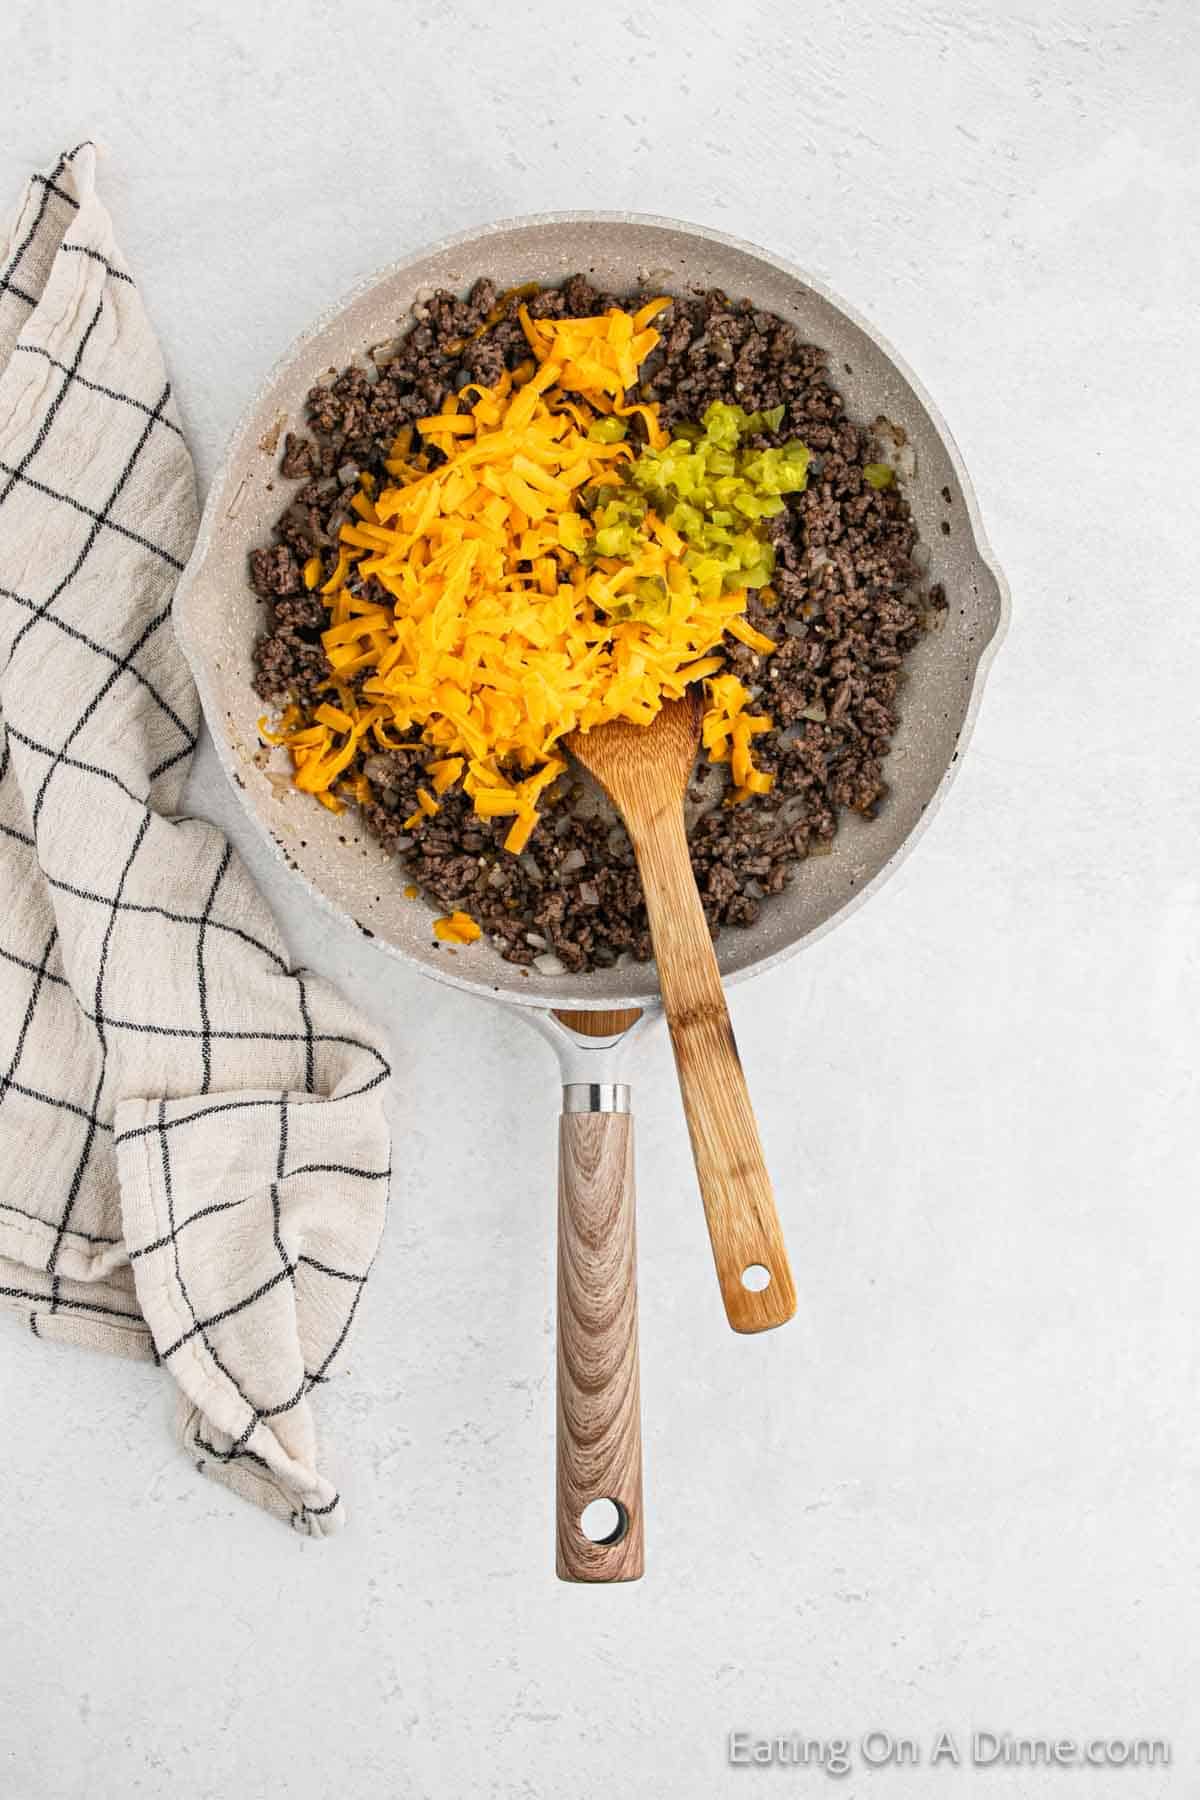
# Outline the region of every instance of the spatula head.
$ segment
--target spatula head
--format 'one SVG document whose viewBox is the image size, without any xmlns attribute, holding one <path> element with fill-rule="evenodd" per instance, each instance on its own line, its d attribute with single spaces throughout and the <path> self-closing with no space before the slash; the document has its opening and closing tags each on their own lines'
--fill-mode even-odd
<svg viewBox="0 0 1200 1800">
<path fill-rule="evenodd" d="M 658 811 L 664 802 L 681 803 L 699 749 L 703 703 L 699 688 L 693 684 L 680 699 L 665 703 L 650 725 L 642 726 L 617 719 L 583 732 L 575 731 L 562 740 L 570 752 L 598 781 L 627 822 L 647 817 L 647 810 Z"/>
</svg>

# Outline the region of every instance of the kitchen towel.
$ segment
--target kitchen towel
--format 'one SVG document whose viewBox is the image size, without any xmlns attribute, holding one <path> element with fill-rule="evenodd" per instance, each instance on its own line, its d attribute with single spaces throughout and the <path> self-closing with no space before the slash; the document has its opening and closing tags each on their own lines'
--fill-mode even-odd
<svg viewBox="0 0 1200 1800">
<path fill-rule="evenodd" d="M 197 532 L 194 476 L 160 351 L 95 189 L 95 150 L 84 143 L 31 182 L 0 255 L 0 1303 L 21 1313 L 36 1336 L 160 1362 L 176 1382 L 181 1439 L 199 1467 L 309 1535 L 326 1536 L 343 1522 L 340 1495 L 319 1466 L 310 1395 L 336 1371 L 380 1239 L 389 1191 L 388 1136 L 381 1101 L 390 1070 L 374 1031 L 325 981 L 294 967 L 247 873 L 215 827 L 177 814 L 198 731 L 197 695 L 171 628 L 172 594 Z"/>
</svg>

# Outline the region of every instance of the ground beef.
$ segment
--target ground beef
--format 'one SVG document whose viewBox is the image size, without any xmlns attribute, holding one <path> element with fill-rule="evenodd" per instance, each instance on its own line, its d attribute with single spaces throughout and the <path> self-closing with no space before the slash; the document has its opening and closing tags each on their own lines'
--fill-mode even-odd
<svg viewBox="0 0 1200 1800">
<path fill-rule="evenodd" d="M 321 632 L 327 621 L 325 608 L 318 598 L 306 593 L 295 598 L 274 600 L 272 631 L 259 638 L 255 650 L 256 689 L 265 698 L 279 706 L 294 698 L 306 705 L 314 702 L 318 691 L 328 679 L 329 667 L 320 640 Z"/>
<path fill-rule="evenodd" d="M 702 757 L 687 798 L 692 861 L 710 929 L 753 924 L 763 903 L 789 883 L 805 857 L 829 849 L 843 808 L 872 818 L 887 792 L 884 773 L 905 657 L 946 600 L 939 586 L 923 594 L 912 555 L 917 534 L 901 489 L 868 485 L 862 467 L 880 454 L 870 430 L 847 418 L 821 348 L 803 342 L 788 323 L 716 291 L 676 299 L 658 321 L 663 341 L 641 370 L 640 398 L 657 401 L 667 426 L 699 419 L 712 400 L 735 402 L 750 410 L 785 409 L 780 428 L 757 439 L 765 446 L 799 436 L 815 455 L 808 485 L 770 525 L 776 558 L 773 606 L 752 594 L 747 617 L 779 644 L 769 657 L 731 641 L 728 661 L 777 728 L 755 739 L 755 760 L 777 776 L 772 792 L 735 807 L 724 806 L 727 772 Z M 530 354 L 512 302 L 482 278 L 464 299 L 440 290 L 418 308 L 411 330 L 310 391 L 307 435 L 286 435 L 280 473 L 301 483 L 275 527 L 274 542 L 251 553 L 250 580 L 272 611 L 255 653 L 256 688 L 267 702 L 312 704 L 329 671 L 319 639 L 326 610 L 304 587 L 302 563 L 314 554 L 328 573 L 361 471 L 386 479 L 382 464 L 396 435 L 469 380 L 490 384 Z M 652 954 L 643 898 L 627 834 L 573 773 L 558 782 L 525 854 L 513 858 L 502 847 L 509 820 L 479 820 L 461 791 L 445 795 L 438 815 L 410 834 L 403 822 L 415 812 L 425 752 L 415 749 L 362 754 L 372 799 L 360 810 L 367 827 L 439 907 L 471 911 L 508 961 L 526 965 L 549 951 L 572 973 Z M 576 275 L 527 299 L 533 316 L 585 316 L 622 303 Z"/>
<path fill-rule="evenodd" d="M 285 479 L 310 478 L 319 471 L 320 466 L 315 445 L 308 439 L 290 432 L 286 434 L 284 451 L 280 465 L 280 470 Z"/>
<path fill-rule="evenodd" d="M 285 543 L 276 546 L 254 550 L 250 559 L 252 586 L 261 597 L 286 596 L 303 592 L 302 572 L 291 549 Z"/>
</svg>

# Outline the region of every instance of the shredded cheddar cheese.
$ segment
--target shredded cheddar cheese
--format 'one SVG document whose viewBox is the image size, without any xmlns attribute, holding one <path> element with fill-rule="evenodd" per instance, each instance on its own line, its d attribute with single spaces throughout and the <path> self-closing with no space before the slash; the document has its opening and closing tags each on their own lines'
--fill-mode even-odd
<svg viewBox="0 0 1200 1800">
<path fill-rule="evenodd" d="M 661 334 L 649 328 L 652 320 L 671 302 L 663 296 L 647 303 L 633 315 L 615 309 L 602 317 L 533 320 L 523 304 L 518 313 L 524 332 L 539 362 L 559 362 L 562 366 L 561 383 L 565 388 L 587 395 L 598 412 L 611 412 L 622 418 L 640 414 L 647 426 L 648 440 L 654 448 L 664 448 L 669 439 L 660 424 L 656 406 L 640 403 L 622 404 L 625 392 L 636 384 L 639 366 L 657 345 Z"/>
<path fill-rule="evenodd" d="M 621 718 L 645 725 L 696 679 L 709 682 L 703 741 L 713 761 L 729 761 L 737 800 L 769 790 L 772 778 L 754 766 L 751 740 L 772 722 L 746 711 L 747 691 L 724 667 L 721 641 L 727 631 L 764 655 L 776 645 L 745 621 L 746 591 L 721 592 L 692 578 L 679 533 L 649 511 L 637 536 L 609 555 L 603 530 L 592 521 L 590 494 L 619 489 L 634 452 L 619 421 L 640 412 L 652 448 L 668 444 L 654 404 L 624 403 L 642 362 L 660 339 L 651 322 L 669 302 L 660 298 L 632 314 L 615 310 L 599 318 L 533 319 L 524 305 L 519 315 L 533 355 L 528 366 L 488 387 L 472 383 L 417 425 L 421 443 L 441 454 L 432 469 L 409 429 L 399 434 L 385 465 L 391 486 L 363 476 L 329 576 L 315 556 L 303 568 L 306 587 L 319 589 L 330 616 L 322 641 L 332 674 L 322 701 L 309 715 L 290 705 L 267 740 L 288 745 L 297 787 L 337 809 L 341 794 L 360 801 L 371 796 L 365 775 L 348 776 L 361 748 L 427 746 L 430 758 L 406 830 L 419 830 L 459 784 L 481 817 L 511 819 L 504 847 L 520 853 L 536 824 L 540 800 L 567 766 L 554 747 L 565 734 Z M 480 929 L 462 913 L 433 926 L 442 942 L 470 942 Z M 659 600 L 639 616 L 637 597 L 649 588 Z"/>
<path fill-rule="evenodd" d="M 451 944 L 464 945 L 478 940 L 481 935 L 481 928 L 478 922 L 465 912 L 457 910 L 450 915 L 436 919 L 432 927 L 434 935 L 439 941 Z"/>
</svg>

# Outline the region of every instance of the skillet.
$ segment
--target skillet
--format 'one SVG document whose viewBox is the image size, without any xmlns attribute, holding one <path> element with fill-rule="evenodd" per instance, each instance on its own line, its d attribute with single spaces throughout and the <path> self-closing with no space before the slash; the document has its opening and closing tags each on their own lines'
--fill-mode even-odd
<svg viewBox="0 0 1200 1800">
<path fill-rule="evenodd" d="M 927 634 L 907 660 L 899 727 L 888 762 L 889 794 L 875 821 L 844 814 L 830 855 L 806 861 L 789 887 L 765 904 L 754 926 L 722 932 L 716 949 L 725 983 L 768 972 L 865 903 L 907 856 L 948 790 L 973 724 L 984 680 L 1008 619 L 1008 589 L 984 538 L 975 497 L 950 432 L 914 374 L 866 321 L 812 278 L 763 250 L 707 229 L 643 215 L 568 212 L 510 220 L 442 241 L 366 279 L 295 341 L 267 376 L 230 441 L 207 500 L 195 549 L 177 593 L 175 617 L 219 756 L 249 815 L 309 897 L 433 979 L 518 1008 L 559 1053 L 564 1093 L 559 1165 L 557 1570 L 568 1581 L 625 1581 L 643 1573 L 643 1538 L 631 1118 L 620 1058 L 631 1032 L 644 1030 L 660 1012 L 654 963 L 557 976 L 508 964 L 486 938 L 452 956 L 432 938 L 430 905 L 405 898 L 394 865 L 350 811 L 335 817 L 287 786 L 265 756 L 256 725 L 264 707 L 251 686 L 252 654 L 264 611 L 246 582 L 249 550 L 266 541 L 285 500 L 275 448 L 286 425 L 302 430 L 307 391 L 323 377 L 407 328 L 415 301 L 436 287 L 462 291 L 481 273 L 503 288 L 533 279 L 552 284 L 581 269 L 603 290 L 625 294 L 648 277 L 659 292 L 716 287 L 781 316 L 826 350 L 850 417 L 902 425 L 916 461 L 904 489 L 931 560 L 925 579 L 943 582 L 950 606 L 940 630 Z M 768 1297 L 747 1329 L 778 1323 Z M 596 1527 L 588 1515 L 606 1501 L 607 1521 Z"/>
</svg>

